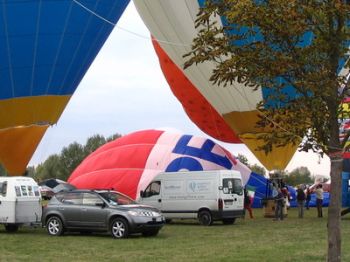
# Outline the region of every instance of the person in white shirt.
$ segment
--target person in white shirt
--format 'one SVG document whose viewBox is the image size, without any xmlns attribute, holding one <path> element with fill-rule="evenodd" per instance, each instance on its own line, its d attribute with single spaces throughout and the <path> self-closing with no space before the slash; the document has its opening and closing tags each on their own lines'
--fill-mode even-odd
<svg viewBox="0 0 350 262">
<path fill-rule="evenodd" d="M 318 217 L 323 217 L 322 211 L 323 197 L 323 191 L 324 193 L 322 186 L 322 184 L 319 184 L 316 188 L 315 192 L 316 196 L 316 204 L 318 215 Z"/>
</svg>

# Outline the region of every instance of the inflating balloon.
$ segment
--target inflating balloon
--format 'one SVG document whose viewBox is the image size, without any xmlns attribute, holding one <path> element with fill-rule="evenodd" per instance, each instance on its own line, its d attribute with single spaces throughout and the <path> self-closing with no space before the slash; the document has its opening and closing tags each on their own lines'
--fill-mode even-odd
<svg viewBox="0 0 350 262">
<path fill-rule="evenodd" d="M 200 128 L 209 135 L 219 140 L 232 143 L 243 142 L 268 170 L 284 169 L 296 151 L 298 145 L 288 144 L 282 147 L 274 147 L 270 153 L 266 155 L 264 151 L 256 151 L 264 142 L 257 138 L 262 134 L 272 132 L 267 128 L 257 128 L 256 123 L 262 115 L 256 108 L 257 103 L 267 97 L 268 91 L 262 87 L 255 91 L 240 84 L 236 83 L 226 87 L 219 87 L 212 85 L 209 79 L 215 66 L 214 63 L 206 62 L 183 70 L 183 66 L 186 60 L 183 55 L 190 52 L 192 40 L 197 34 L 197 30 L 194 26 L 196 17 L 200 7 L 205 1 L 190 0 L 184 1 L 160 0 L 135 0 L 134 3 L 139 13 L 155 40 L 155 48 L 160 61 L 161 67 L 171 89 L 183 106 L 190 119 Z M 222 25 L 222 19 L 218 16 L 213 18 L 218 25 Z M 292 97 L 295 93 L 291 88 L 285 91 Z"/>
<path fill-rule="evenodd" d="M 0 95 L 0 161 L 11 175 L 18 175 L 23 174 L 27 164 L 48 127 L 56 123 L 72 95 L 107 38 L 128 4 L 130 0 L 115 0 L 94 1 L 84 0 L 74 1 L 70 0 L 50 1 L 29 1 L 7 0 L 0 5 L 0 56 L 1 60 Z"/>
<path fill-rule="evenodd" d="M 210 139 L 166 131 L 156 130 L 144 130 L 135 132 L 117 139 L 104 145 L 88 156 L 76 169 L 69 178 L 68 182 L 78 188 L 99 189 L 112 189 L 117 190 L 135 199 L 139 196 L 139 192 L 144 189 L 157 174 L 165 171 L 170 172 L 182 170 L 196 171 L 205 170 L 231 169 L 240 171 L 245 185 L 249 185 L 252 190 L 255 191 L 255 203 L 260 206 L 260 200 L 266 196 L 267 179 L 260 175 L 252 173 L 246 166 L 241 163 L 227 150 Z"/>
</svg>

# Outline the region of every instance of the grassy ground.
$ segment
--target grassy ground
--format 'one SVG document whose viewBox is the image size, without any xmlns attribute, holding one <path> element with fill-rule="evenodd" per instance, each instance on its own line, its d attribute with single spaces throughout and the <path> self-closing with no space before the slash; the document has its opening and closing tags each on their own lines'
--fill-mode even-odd
<svg viewBox="0 0 350 262">
<path fill-rule="evenodd" d="M 255 219 L 238 219 L 234 225 L 223 225 L 218 222 L 210 227 L 201 226 L 194 221 L 180 221 L 167 225 L 162 229 L 157 237 L 147 238 L 138 235 L 122 240 L 115 240 L 106 234 L 95 234 L 86 236 L 78 234 L 66 234 L 61 237 L 49 237 L 44 229 L 22 228 L 15 234 L 8 234 L 0 225 L 0 261 L 135 261 L 260 261 L 326 261 L 327 239 L 326 217 L 322 218 L 316 218 L 316 208 L 311 208 L 304 219 L 297 219 L 297 209 L 289 210 L 287 218 L 283 221 L 274 221 L 270 218 L 264 218 L 262 209 L 254 209 Z M 342 261 L 350 261 L 350 214 L 341 221 L 342 231 Z M 323 213 L 328 214 L 325 208 Z"/>
</svg>

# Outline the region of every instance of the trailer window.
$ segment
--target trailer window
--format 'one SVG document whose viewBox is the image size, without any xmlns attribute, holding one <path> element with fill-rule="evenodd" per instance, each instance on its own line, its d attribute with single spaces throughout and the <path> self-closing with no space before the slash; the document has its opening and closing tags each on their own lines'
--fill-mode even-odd
<svg viewBox="0 0 350 262">
<path fill-rule="evenodd" d="M 15 186 L 15 188 L 16 196 L 19 197 L 21 196 L 21 191 L 19 186 Z"/>
<path fill-rule="evenodd" d="M 33 188 L 34 192 L 35 197 L 36 196 L 40 196 L 39 187 L 38 186 L 34 186 Z"/>
<path fill-rule="evenodd" d="M 23 185 L 21 186 L 22 196 L 27 196 L 28 195 L 27 192 L 27 187 Z"/>
<path fill-rule="evenodd" d="M 34 196 L 33 190 L 32 186 L 28 186 L 27 189 L 28 187 L 28 195 L 30 196 Z"/>
<path fill-rule="evenodd" d="M 7 192 L 7 181 L 0 183 L 0 194 L 5 197 Z"/>
<path fill-rule="evenodd" d="M 223 193 L 228 194 L 236 194 L 241 195 L 243 194 L 243 190 L 242 183 L 240 179 L 226 178 L 224 179 L 223 180 Z"/>
</svg>

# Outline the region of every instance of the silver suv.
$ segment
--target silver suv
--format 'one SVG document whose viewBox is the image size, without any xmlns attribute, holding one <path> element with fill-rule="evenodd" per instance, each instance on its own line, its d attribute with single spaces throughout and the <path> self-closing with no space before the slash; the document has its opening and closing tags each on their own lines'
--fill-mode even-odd
<svg viewBox="0 0 350 262">
<path fill-rule="evenodd" d="M 114 238 L 124 238 L 133 233 L 141 233 L 145 236 L 155 236 L 165 223 L 165 219 L 158 209 L 149 206 L 141 205 L 137 203 L 127 196 L 115 191 L 103 190 L 74 190 L 72 191 L 62 192 L 56 193 L 43 209 L 42 222 L 46 227 L 49 235 L 57 236 L 61 235 L 66 231 L 80 231 L 81 233 L 98 232 L 110 232 Z"/>
</svg>

